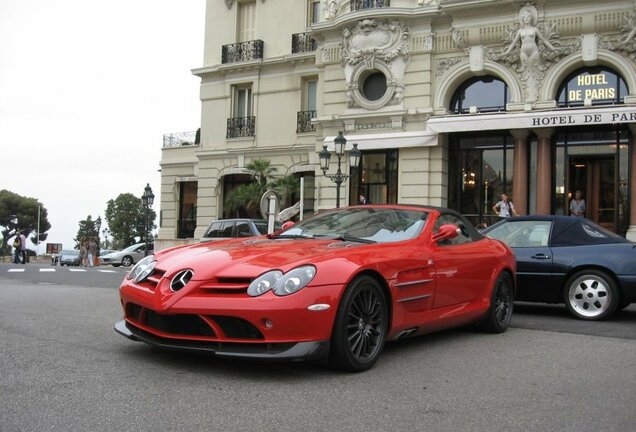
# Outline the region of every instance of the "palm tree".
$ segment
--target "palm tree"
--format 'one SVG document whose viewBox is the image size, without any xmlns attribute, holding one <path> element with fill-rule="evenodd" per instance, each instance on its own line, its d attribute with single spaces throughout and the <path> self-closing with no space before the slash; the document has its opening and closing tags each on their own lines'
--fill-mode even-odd
<svg viewBox="0 0 636 432">
<path fill-rule="evenodd" d="M 258 183 L 262 187 L 262 192 L 265 192 L 268 182 L 272 180 L 274 174 L 278 169 L 270 165 L 272 161 L 260 159 L 254 159 L 253 161 L 245 165 L 245 168 L 252 177 L 254 181 Z"/>
<path fill-rule="evenodd" d="M 224 205 L 226 209 L 235 214 L 236 217 L 244 216 L 255 217 L 258 213 L 258 208 L 262 194 L 261 187 L 258 183 L 254 182 L 254 183 L 241 185 L 227 194 Z"/>
<path fill-rule="evenodd" d="M 294 192 L 298 191 L 300 182 L 298 178 L 292 175 L 287 175 L 289 176 L 280 177 L 273 180 L 269 185 L 270 189 L 274 190 L 279 197 L 281 197 L 281 201 L 280 204 L 281 208 L 287 207 L 293 204 L 291 202 L 291 198 Z"/>
</svg>

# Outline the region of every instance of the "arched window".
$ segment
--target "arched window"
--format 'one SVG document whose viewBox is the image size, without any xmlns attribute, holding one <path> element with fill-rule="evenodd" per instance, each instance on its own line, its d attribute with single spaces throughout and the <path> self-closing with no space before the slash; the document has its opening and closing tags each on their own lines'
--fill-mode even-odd
<svg viewBox="0 0 636 432">
<path fill-rule="evenodd" d="M 456 91 L 453 96 L 449 107 L 450 111 L 456 114 L 466 113 L 470 113 L 470 108 L 474 106 L 478 112 L 494 112 L 506 110 L 506 104 L 511 101 L 508 87 L 505 82 L 493 76 L 486 76 L 482 77 L 474 77 L 464 82 Z"/>
<path fill-rule="evenodd" d="M 585 67 L 577 70 L 567 77 L 559 87 L 557 101 L 559 107 L 572 107 L 587 105 L 610 105 L 623 103 L 624 96 L 628 94 L 626 83 L 618 73 L 611 69 L 606 67 Z"/>
</svg>

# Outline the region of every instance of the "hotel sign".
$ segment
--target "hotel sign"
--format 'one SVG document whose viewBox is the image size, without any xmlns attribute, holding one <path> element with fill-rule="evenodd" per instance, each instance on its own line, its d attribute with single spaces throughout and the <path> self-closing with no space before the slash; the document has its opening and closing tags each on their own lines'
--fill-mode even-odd
<svg viewBox="0 0 636 432">
<path fill-rule="evenodd" d="M 536 117 L 531 119 L 531 124 L 527 127 L 536 127 L 584 125 L 604 124 L 613 123 L 629 123 L 636 122 L 636 109 L 630 112 L 614 112 L 587 114 L 582 113 L 562 115 L 552 115 Z"/>
</svg>

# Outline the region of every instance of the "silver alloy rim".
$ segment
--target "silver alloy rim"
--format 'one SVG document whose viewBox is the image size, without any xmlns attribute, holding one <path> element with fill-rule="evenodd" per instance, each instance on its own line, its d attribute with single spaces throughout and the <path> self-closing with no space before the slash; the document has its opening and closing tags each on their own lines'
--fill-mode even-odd
<svg viewBox="0 0 636 432">
<path fill-rule="evenodd" d="M 568 294 L 568 300 L 573 310 L 578 314 L 585 317 L 596 317 L 604 313 L 607 309 L 611 300 L 611 293 L 609 287 L 604 279 L 594 275 L 585 275 L 576 279 L 570 286 Z"/>
</svg>

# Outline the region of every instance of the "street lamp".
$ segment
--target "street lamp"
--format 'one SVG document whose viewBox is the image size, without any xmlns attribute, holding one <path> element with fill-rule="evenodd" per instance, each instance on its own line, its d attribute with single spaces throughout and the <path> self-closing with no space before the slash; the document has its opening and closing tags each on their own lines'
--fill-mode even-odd
<svg viewBox="0 0 636 432">
<path fill-rule="evenodd" d="M 323 148 L 319 154 L 320 163 L 323 175 L 333 181 L 336 185 L 336 207 L 340 207 L 340 187 L 342 183 L 348 179 L 351 175 L 343 174 L 341 168 L 343 156 L 344 157 L 347 140 L 343 135 L 342 131 L 338 131 L 338 135 L 334 140 L 334 146 L 337 159 L 337 171 L 335 175 L 326 175 L 327 170 L 328 172 L 331 154 L 327 149 L 327 145 L 323 143 Z M 353 147 L 349 153 L 349 164 L 352 169 L 356 169 L 359 165 L 361 157 L 361 151 L 357 148 L 358 144 L 354 142 Z"/>
<path fill-rule="evenodd" d="M 99 233 L 101 228 L 102 222 L 101 218 L 102 217 L 98 216 L 95 222 L 97 234 L 98 240 L 98 244 L 100 239 L 99 237 Z"/>
<path fill-rule="evenodd" d="M 144 193 L 142 196 L 142 202 L 145 209 L 145 227 L 144 231 L 145 245 L 145 256 L 148 256 L 149 248 L 150 244 L 149 239 L 149 224 L 150 226 L 149 217 L 149 211 L 153 204 L 154 200 L 154 195 L 151 188 L 147 182 L 147 185 L 144 189 Z"/>
<path fill-rule="evenodd" d="M 108 228 L 104 228 L 102 231 L 103 235 L 104 235 L 105 243 L 105 247 L 108 248 L 109 248 L 109 241 L 108 239 L 110 231 Z"/>
</svg>

